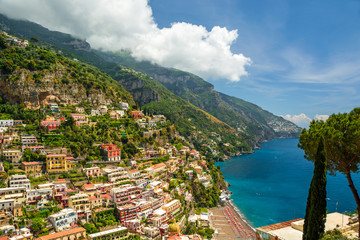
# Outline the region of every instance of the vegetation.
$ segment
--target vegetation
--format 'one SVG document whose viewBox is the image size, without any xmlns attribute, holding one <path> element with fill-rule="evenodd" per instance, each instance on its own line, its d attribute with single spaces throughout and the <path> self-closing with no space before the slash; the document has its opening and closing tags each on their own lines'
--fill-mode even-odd
<svg viewBox="0 0 360 240">
<path fill-rule="evenodd" d="M 315 161 L 319 141 L 323 136 L 325 145 L 327 165 L 327 170 L 332 174 L 339 172 L 345 175 L 347 179 L 356 203 L 357 204 L 358 216 L 360 219 L 360 198 L 351 176 L 351 173 L 355 173 L 359 172 L 360 158 L 360 108 L 356 108 L 349 113 L 332 114 L 326 122 L 320 121 L 312 121 L 308 130 L 303 129 L 299 139 L 299 147 L 305 151 L 305 157 L 311 161 Z"/>
<path fill-rule="evenodd" d="M 218 160 L 242 151 L 250 151 L 260 139 L 270 139 L 277 136 L 287 136 L 299 133 L 299 128 L 279 117 L 275 116 L 248 102 L 221 94 L 213 90 L 213 86 L 195 75 L 174 69 L 169 69 L 155 66 L 148 62 L 136 62 L 126 50 L 118 55 L 105 53 L 98 51 L 90 51 L 90 47 L 87 43 L 58 32 L 52 32 L 38 25 L 28 22 L 13 20 L 1 15 L 0 20 L 8 26 L 14 34 L 36 39 L 33 43 L 47 48 L 51 48 L 57 51 L 61 50 L 62 55 L 73 58 L 75 57 L 95 66 L 104 71 L 119 82 L 137 98 L 135 99 L 145 112 L 163 114 L 174 123 L 178 131 L 196 146 L 209 145 L 214 141 L 214 146 L 203 147 L 203 153 L 212 152 Z M 274 129 L 279 127 L 278 122 L 287 127 L 284 132 L 278 129 L 275 133 Z M 172 79 L 176 84 L 168 84 L 165 79 Z M 135 81 L 140 88 L 132 89 Z M 136 72 L 123 66 L 129 67 L 141 71 Z M 68 79 L 71 83 L 71 78 L 62 79 L 65 83 Z M 85 83 L 88 87 L 93 82 Z M 148 77 L 139 72 L 147 73 Z M 180 79 L 189 79 L 184 82 Z M 99 85 L 95 81 L 95 86 Z"/>
<path fill-rule="evenodd" d="M 313 177 L 310 187 L 307 202 L 305 218 L 303 232 L 303 239 L 306 240 L 316 239 L 320 239 L 323 234 L 325 229 L 326 213 L 326 182 L 327 184 L 326 175 L 326 157 L 324 147 L 324 141 L 322 137 L 320 140 L 315 158 L 315 165 Z"/>
<path fill-rule="evenodd" d="M 19 81 L 21 73 L 25 70 L 30 71 L 27 77 L 27 82 L 32 82 L 36 85 L 40 86 L 44 86 L 43 79 L 46 74 L 62 72 L 62 76 L 56 79 L 54 83 L 60 86 L 72 86 L 75 84 L 81 84 L 86 90 L 86 95 L 88 95 L 100 92 L 110 99 L 121 99 L 130 103 L 131 105 L 133 103 L 132 96 L 118 83 L 113 79 L 96 68 L 81 62 L 72 60 L 52 51 L 39 47 L 30 44 L 27 48 L 11 47 L 0 50 L 0 68 L 2 72 L 6 76 L 6 81 L 13 83 Z"/>
<path fill-rule="evenodd" d="M 335 229 L 331 231 L 327 231 L 321 239 L 322 240 L 348 240 L 348 238 L 342 235 L 342 234 L 339 230 Z"/>
</svg>

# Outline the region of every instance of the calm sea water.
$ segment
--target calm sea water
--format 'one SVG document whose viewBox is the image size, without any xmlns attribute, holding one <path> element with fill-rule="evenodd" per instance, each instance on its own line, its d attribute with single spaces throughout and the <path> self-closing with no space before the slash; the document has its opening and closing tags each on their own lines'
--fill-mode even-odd
<svg viewBox="0 0 360 240">
<path fill-rule="evenodd" d="M 308 191 L 313 173 L 313 163 L 305 159 L 302 150 L 297 147 L 298 139 L 278 139 L 261 145 L 262 149 L 258 150 L 253 154 L 234 157 L 228 161 L 216 163 L 221 169 L 227 182 L 231 184 L 229 189 L 232 193 L 232 200 L 242 213 L 254 227 L 258 227 L 297 218 L 304 218 Z M 357 208 L 345 176 L 339 173 L 335 176 L 328 176 L 327 193 L 327 208 L 330 212 L 334 212 L 337 207 L 338 212 L 352 211 Z M 360 174 L 355 174 L 353 178 L 356 187 L 360 188 Z"/>
</svg>

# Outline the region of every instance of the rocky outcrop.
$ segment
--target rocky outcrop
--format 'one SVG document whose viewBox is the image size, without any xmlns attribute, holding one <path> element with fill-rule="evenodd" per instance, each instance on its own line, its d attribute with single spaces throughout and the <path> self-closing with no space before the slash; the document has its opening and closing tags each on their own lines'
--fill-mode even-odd
<svg viewBox="0 0 360 240">
<path fill-rule="evenodd" d="M 158 102 L 160 99 L 159 93 L 149 88 L 147 88 L 145 82 L 140 78 L 132 77 L 131 79 L 127 78 L 122 78 L 118 79 L 118 82 L 129 92 L 130 92 L 133 97 L 134 101 L 141 106 L 151 102 L 154 101 Z"/>
<path fill-rule="evenodd" d="M 72 39 L 72 40 L 67 42 L 63 42 L 64 45 L 68 45 L 72 46 L 75 50 L 79 50 L 88 51 L 88 52 L 92 50 L 91 49 L 90 44 L 85 41 L 77 39 Z"/>
<path fill-rule="evenodd" d="M 39 82 L 35 82 L 31 77 L 31 72 L 26 70 L 22 70 L 19 72 L 13 74 L 18 76 L 18 80 L 15 81 L 0 75 L 0 95 L 4 101 L 14 104 L 24 103 L 27 108 L 37 109 L 42 105 L 46 105 L 50 103 L 57 103 L 67 105 L 73 105 L 78 104 L 82 101 L 86 101 L 95 106 L 99 105 L 106 104 L 105 97 L 101 90 L 95 89 L 86 89 L 83 85 L 78 83 L 64 84 L 59 79 L 62 77 L 63 73 L 59 71 L 52 73 L 46 73 Z"/>
</svg>

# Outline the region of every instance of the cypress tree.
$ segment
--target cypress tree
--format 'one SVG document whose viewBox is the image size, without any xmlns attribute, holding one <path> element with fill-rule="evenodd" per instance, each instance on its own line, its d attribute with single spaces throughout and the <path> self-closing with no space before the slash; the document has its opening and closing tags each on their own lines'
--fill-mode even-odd
<svg viewBox="0 0 360 240">
<path fill-rule="evenodd" d="M 303 240 L 309 240 L 320 239 L 323 234 L 325 229 L 326 213 L 326 182 L 327 184 L 326 174 L 327 170 L 326 169 L 327 162 L 326 161 L 326 153 L 324 147 L 324 141 L 323 137 L 321 137 L 317 150 L 315 158 L 315 165 L 313 177 L 310 186 L 307 202 L 305 218 L 303 230 Z"/>
</svg>

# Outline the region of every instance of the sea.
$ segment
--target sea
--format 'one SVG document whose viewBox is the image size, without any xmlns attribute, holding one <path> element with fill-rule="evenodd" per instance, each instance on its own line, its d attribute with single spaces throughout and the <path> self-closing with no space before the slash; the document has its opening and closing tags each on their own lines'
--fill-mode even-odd
<svg viewBox="0 0 360 240">
<path fill-rule="evenodd" d="M 312 162 L 305 159 L 303 150 L 297 147 L 298 141 L 297 137 L 292 139 L 277 139 L 261 144 L 261 149 L 257 150 L 252 154 L 237 156 L 232 158 L 225 162 L 219 162 L 215 164 L 220 167 L 225 179 L 230 185 L 229 189 L 232 193 L 231 200 L 248 222 L 255 228 L 298 218 L 304 218 L 308 192 L 313 173 L 314 166 Z M 353 212 L 356 208 L 356 204 L 350 189 L 345 175 L 339 173 L 335 176 L 327 175 L 327 209 L 330 213 L 335 211 L 343 213 L 348 212 Z M 360 174 L 353 174 L 353 182 L 360 192 Z"/>
</svg>

